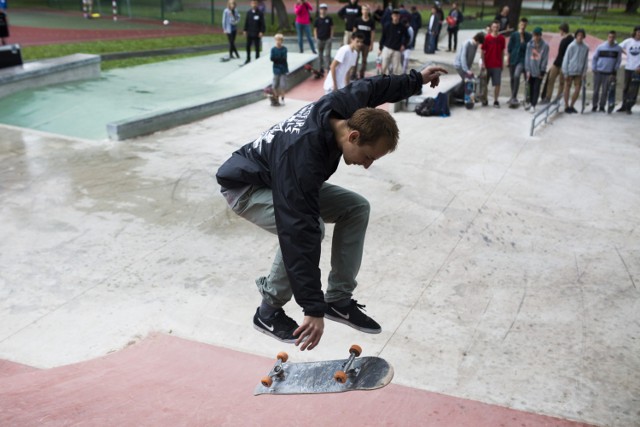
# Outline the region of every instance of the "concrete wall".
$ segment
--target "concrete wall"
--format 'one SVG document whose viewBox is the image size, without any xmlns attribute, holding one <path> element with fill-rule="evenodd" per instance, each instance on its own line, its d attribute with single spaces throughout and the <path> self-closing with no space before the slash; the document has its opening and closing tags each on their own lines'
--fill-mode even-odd
<svg viewBox="0 0 640 427">
<path fill-rule="evenodd" d="M 79 54 L 74 54 L 62 57 L 30 62 L 17 66 L 0 69 L 0 98 L 7 96 L 22 90 L 75 81 L 98 78 L 100 74 L 100 59 L 99 55 Z"/>
</svg>

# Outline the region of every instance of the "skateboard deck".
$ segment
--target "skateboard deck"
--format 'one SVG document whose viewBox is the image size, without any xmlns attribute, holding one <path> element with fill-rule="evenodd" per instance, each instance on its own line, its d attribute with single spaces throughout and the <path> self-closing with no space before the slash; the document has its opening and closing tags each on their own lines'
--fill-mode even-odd
<svg viewBox="0 0 640 427">
<path fill-rule="evenodd" d="M 476 97 L 475 92 L 476 94 L 476 81 L 475 77 L 465 78 L 464 87 L 464 101 L 466 109 L 473 109 L 475 104 Z"/>
<path fill-rule="evenodd" d="M 607 111 L 610 115 L 612 113 L 615 107 L 616 85 L 616 75 L 614 74 L 609 77 L 607 84 L 608 91 L 607 89 L 607 105 L 608 103 Z"/>
<path fill-rule="evenodd" d="M 583 114 L 585 110 L 587 104 L 586 91 L 587 82 L 585 78 L 583 82 L 581 90 L 582 91 L 581 98 L 582 104 L 580 113 Z"/>
<path fill-rule="evenodd" d="M 322 77 L 322 73 L 318 70 L 314 69 L 310 64 L 305 64 L 304 67 L 305 70 L 313 75 L 315 79 L 319 79 Z"/>
<path fill-rule="evenodd" d="M 482 68 L 479 77 L 479 89 L 478 98 L 485 106 L 488 102 L 488 74 L 486 68 Z"/>
<path fill-rule="evenodd" d="M 351 347 L 349 359 L 314 362 L 293 363 L 287 362 L 288 358 L 285 352 L 279 354 L 273 369 L 255 388 L 254 395 L 271 394 L 305 394 L 336 393 L 357 390 L 372 390 L 384 387 L 390 383 L 394 375 L 393 367 L 382 358 L 369 356 L 365 357 L 358 357 L 361 349 L 355 345 Z"/>
</svg>

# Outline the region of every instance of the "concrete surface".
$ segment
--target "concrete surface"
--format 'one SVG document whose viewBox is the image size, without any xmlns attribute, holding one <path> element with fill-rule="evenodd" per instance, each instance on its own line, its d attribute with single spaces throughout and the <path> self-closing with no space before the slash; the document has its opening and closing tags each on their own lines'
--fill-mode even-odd
<svg viewBox="0 0 640 427">
<path fill-rule="evenodd" d="M 269 268 L 277 243 L 275 237 L 237 217 L 226 206 L 213 179 L 216 169 L 233 150 L 305 105 L 320 83 L 309 79 L 308 91 L 297 99 L 289 94 L 285 107 L 271 108 L 266 100 L 185 126 L 127 142 L 95 142 L 4 126 L 0 127 L 0 219 L 0 359 L 40 368 L 50 368 L 104 356 L 157 331 L 269 358 L 285 348 L 299 360 L 334 359 L 353 343 L 392 362 L 396 372 L 394 384 L 525 411 L 605 426 L 640 426 L 640 241 L 637 236 L 640 219 L 638 111 L 631 115 L 592 113 L 560 116 L 529 138 L 530 114 L 520 110 L 485 108 L 455 108 L 450 118 L 423 118 L 411 113 L 394 114 L 402 134 L 398 150 L 367 169 L 342 165 L 330 181 L 354 189 L 369 199 L 373 208 L 356 298 L 383 327 L 381 335 L 366 335 L 327 320 L 324 338 L 316 351 L 301 353 L 252 330 L 251 319 L 260 298 L 252 281 Z M 293 302 L 285 310 L 298 321 L 303 316 Z M 322 253 L 327 254 L 332 233 L 329 226 Z M 323 255 L 321 269 L 328 271 L 327 255 Z"/>
<path fill-rule="evenodd" d="M 0 70 L 0 98 L 28 89 L 38 88 L 52 85 L 91 79 L 96 79 L 100 77 L 100 59 L 99 55 L 79 54 L 68 55 L 68 56 L 24 63 L 22 66 L 9 67 Z"/>
</svg>

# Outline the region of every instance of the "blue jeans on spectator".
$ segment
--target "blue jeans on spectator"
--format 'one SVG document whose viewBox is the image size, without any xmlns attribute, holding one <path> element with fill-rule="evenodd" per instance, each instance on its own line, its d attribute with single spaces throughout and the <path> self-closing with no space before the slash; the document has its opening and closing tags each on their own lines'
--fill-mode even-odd
<svg viewBox="0 0 640 427">
<path fill-rule="evenodd" d="M 303 30 L 305 33 L 307 38 L 310 45 L 311 49 L 314 54 L 317 53 L 315 47 L 313 39 L 311 32 L 311 28 L 309 24 L 301 24 L 296 22 L 295 24 L 297 33 L 299 49 L 300 49 L 300 53 L 303 53 Z"/>
</svg>

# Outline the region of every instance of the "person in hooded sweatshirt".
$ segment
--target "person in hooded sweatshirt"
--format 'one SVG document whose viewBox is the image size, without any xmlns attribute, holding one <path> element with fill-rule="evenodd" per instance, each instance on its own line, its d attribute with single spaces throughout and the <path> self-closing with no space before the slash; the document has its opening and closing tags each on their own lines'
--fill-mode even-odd
<svg viewBox="0 0 640 427">
<path fill-rule="evenodd" d="M 532 39 L 526 46 L 525 61 L 525 71 L 530 90 L 530 103 L 531 113 L 535 112 L 536 107 L 540 93 L 543 78 L 547 68 L 549 53 L 549 47 L 546 42 L 542 39 L 542 27 L 537 27 L 533 30 Z"/>
<path fill-rule="evenodd" d="M 575 39 L 568 47 L 563 59 L 562 72 L 565 77 L 564 99 L 565 113 L 578 113 L 574 106 L 576 101 L 580 93 L 584 78 L 586 75 L 588 64 L 588 58 L 589 48 L 584 41 L 586 34 L 584 29 L 578 29 L 574 35 Z M 572 85 L 574 85 L 574 91 L 570 100 L 569 97 Z"/>
</svg>

